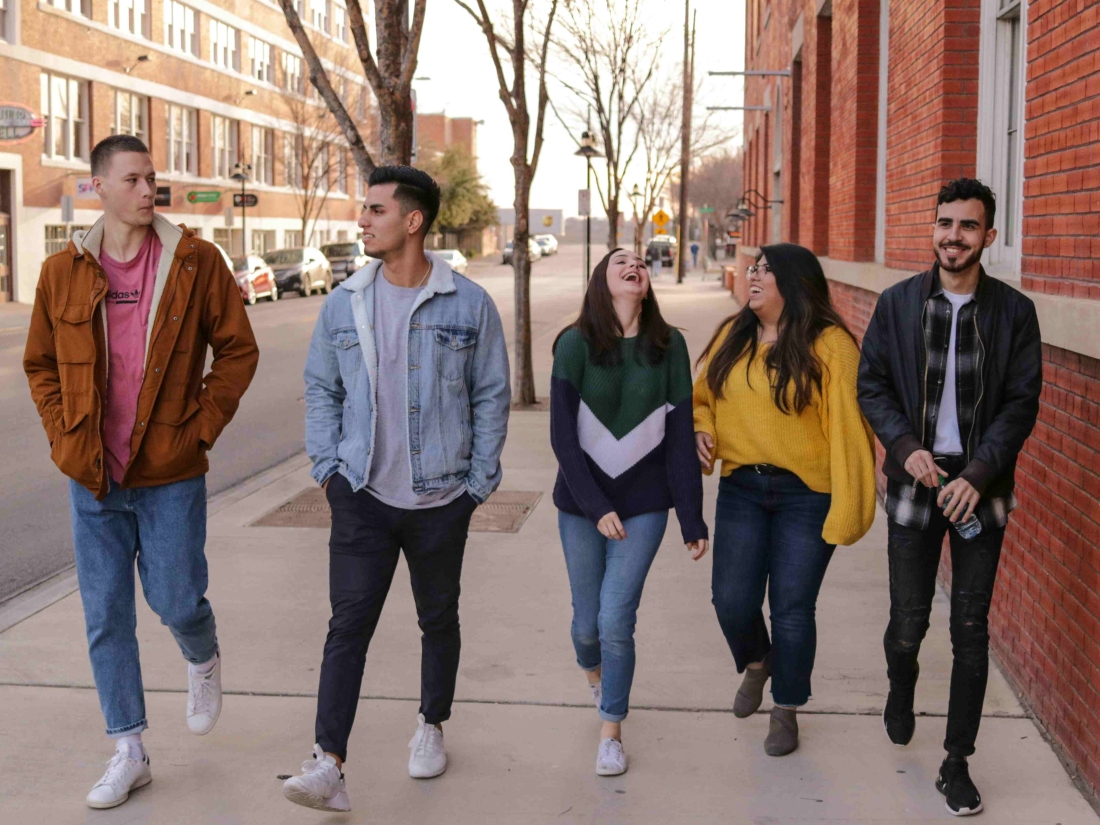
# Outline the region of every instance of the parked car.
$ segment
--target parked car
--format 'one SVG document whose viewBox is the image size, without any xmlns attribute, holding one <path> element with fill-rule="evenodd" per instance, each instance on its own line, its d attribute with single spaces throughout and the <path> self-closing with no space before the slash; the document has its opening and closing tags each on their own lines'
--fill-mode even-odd
<svg viewBox="0 0 1100 825">
<path fill-rule="evenodd" d="M 543 256 L 547 256 L 557 254 L 558 250 L 558 241 L 555 236 L 548 234 L 534 236 L 534 239 L 540 247 Z"/>
<path fill-rule="evenodd" d="M 333 283 L 333 273 L 329 261 L 319 249 L 311 247 L 300 247 L 276 250 L 264 256 L 264 261 L 272 267 L 275 275 L 277 289 L 282 293 L 290 289 L 296 289 L 302 297 L 308 297 L 316 288 L 325 294 L 331 291 Z"/>
<path fill-rule="evenodd" d="M 321 251 L 329 261 L 333 273 L 334 283 L 339 283 L 370 262 L 371 258 L 366 255 L 362 241 L 357 241 L 331 243 L 321 247 Z"/>
<path fill-rule="evenodd" d="M 542 250 L 533 238 L 528 238 L 528 261 L 533 262 L 539 260 L 542 256 Z M 512 262 L 513 242 L 509 241 L 506 245 L 503 251 L 503 264 L 509 264 Z"/>
<path fill-rule="evenodd" d="M 645 259 L 647 266 L 652 267 L 655 260 L 660 259 L 662 265 L 672 266 L 675 262 L 676 246 L 676 239 L 672 236 L 656 236 L 648 242 L 645 254 Z"/>
<path fill-rule="evenodd" d="M 273 302 L 278 300 L 279 292 L 273 269 L 261 257 L 254 255 L 249 255 L 231 259 L 231 269 L 241 291 L 242 297 L 249 305 L 256 305 L 258 298 L 267 297 Z"/>
<path fill-rule="evenodd" d="M 453 249 L 436 250 L 434 253 L 448 263 L 453 271 L 464 276 L 468 274 L 468 260 L 459 250 Z"/>
</svg>

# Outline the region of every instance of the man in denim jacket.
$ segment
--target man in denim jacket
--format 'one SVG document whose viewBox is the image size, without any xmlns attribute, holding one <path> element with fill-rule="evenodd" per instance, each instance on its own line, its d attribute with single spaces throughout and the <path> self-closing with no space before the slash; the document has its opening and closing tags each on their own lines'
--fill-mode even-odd
<svg viewBox="0 0 1100 825">
<path fill-rule="evenodd" d="M 314 756 L 303 765 L 303 774 L 286 781 L 283 794 L 293 802 L 315 808 L 344 811 L 350 808 L 341 771 L 359 697 L 366 654 L 402 550 L 407 560 L 422 636 L 421 706 L 408 764 L 411 777 L 437 777 L 447 768 L 440 724 L 450 717 L 461 647 L 458 614 L 461 566 L 471 515 L 499 484 L 510 402 L 509 366 L 501 319 L 488 293 L 424 249 L 424 240 L 440 208 L 440 188 L 427 174 L 411 167 L 379 167 L 372 173 L 360 223 L 366 252 L 375 259 L 340 285 L 324 303 L 315 328 L 305 370 L 306 446 L 313 463 L 312 477 L 325 488 L 332 514 L 330 545 L 330 597 L 332 612 L 320 676 Z"/>
</svg>

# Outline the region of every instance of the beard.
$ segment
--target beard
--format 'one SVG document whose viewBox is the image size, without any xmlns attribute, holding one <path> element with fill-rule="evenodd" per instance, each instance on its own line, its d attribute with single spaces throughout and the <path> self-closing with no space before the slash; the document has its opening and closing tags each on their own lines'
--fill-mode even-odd
<svg viewBox="0 0 1100 825">
<path fill-rule="evenodd" d="M 976 249 L 965 250 L 955 259 L 955 263 L 951 264 L 946 253 L 941 247 L 936 247 L 935 251 L 939 267 L 943 270 L 952 273 L 956 273 L 964 271 L 980 261 L 984 250 L 981 246 Z"/>
</svg>

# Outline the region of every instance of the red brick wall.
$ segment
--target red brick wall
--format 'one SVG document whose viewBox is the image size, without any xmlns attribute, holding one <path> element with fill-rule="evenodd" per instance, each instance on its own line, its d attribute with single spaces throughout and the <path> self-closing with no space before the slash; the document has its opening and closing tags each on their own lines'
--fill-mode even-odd
<svg viewBox="0 0 1100 825">
<path fill-rule="evenodd" d="M 1032 0 L 1028 10 L 1028 79 L 1026 92 L 1025 186 L 1022 279 L 1025 289 L 1100 300 L 1100 5 L 1072 0 Z"/>
<path fill-rule="evenodd" d="M 832 18 L 816 17 L 811 3 L 804 18 L 804 30 L 802 84 L 801 150 L 799 235 L 800 243 L 822 257 L 829 255 L 829 170 L 831 99 L 831 74 Z"/>
<path fill-rule="evenodd" d="M 948 179 L 975 174 L 978 93 L 979 3 L 968 0 L 911 0 L 891 4 L 889 43 L 890 49 L 887 132 L 886 265 L 899 268 L 922 269 L 929 263 L 936 193 Z"/>
<path fill-rule="evenodd" d="M 878 115 L 879 39 L 880 0 L 834 0 L 832 32 L 832 127 L 830 159 L 829 257 L 850 261 L 874 261 Z"/>
</svg>

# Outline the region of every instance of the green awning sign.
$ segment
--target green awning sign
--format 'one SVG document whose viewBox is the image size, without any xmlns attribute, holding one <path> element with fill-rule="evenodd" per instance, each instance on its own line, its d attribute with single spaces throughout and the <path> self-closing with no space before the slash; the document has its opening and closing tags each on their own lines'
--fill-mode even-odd
<svg viewBox="0 0 1100 825">
<path fill-rule="evenodd" d="M 221 191 L 190 191 L 186 197 L 189 203 L 212 203 L 216 202 L 220 199 Z"/>
</svg>

